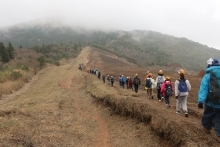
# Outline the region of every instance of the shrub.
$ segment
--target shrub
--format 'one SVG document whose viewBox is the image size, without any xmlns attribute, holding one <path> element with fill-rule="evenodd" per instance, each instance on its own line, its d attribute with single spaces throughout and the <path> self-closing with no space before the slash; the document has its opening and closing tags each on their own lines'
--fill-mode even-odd
<svg viewBox="0 0 220 147">
<path fill-rule="evenodd" d="M 14 81 L 22 77 L 22 74 L 18 71 L 19 72 L 15 71 L 12 71 L 10 74 L 9 79 L 13 81 Z"/>
</svg>

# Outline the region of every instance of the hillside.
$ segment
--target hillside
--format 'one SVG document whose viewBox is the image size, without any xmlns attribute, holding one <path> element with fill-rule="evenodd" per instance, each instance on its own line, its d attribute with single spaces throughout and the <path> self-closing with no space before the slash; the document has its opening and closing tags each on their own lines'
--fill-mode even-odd
<svg viewBox="0 0 220 147">
<path fill-rule="evenodd" d="M 52 66 L 43 70 L 20 91 L 15 92 L 10 95 L 4 95 L 0 100 L 0 129 L 1 133 L 0 142 L 0 146 L 65 146 L 70 147 L 74 146 L 79 147 L 85 146 L 98 147 L 131 147 L 135 146 L 144 147 L 164 147 L 168 146 L 179 147 L 215 147 L 219 146 L 213 131 L 211 135 L 208 135 L 203 132 L 201 126 L 201 120 L 202 110 L 198 109 L 196 101 L 200 78 L 192 75 L 186 75 L 193 87 L 188 98 L 189 116 L 187 119 L 182 112 L 179 116 L 175 112 L 175 99 L 171 97 L 171 108 L 167 109 L 163 102 L 159 102 L 155 99 L 147 99 L 146 93 L 143 89 L 143 81 L 138 94 L 134 93 L 134 91 L 120 88 L 116 80 L 118 75 L 122 74 L 133 77 L 136 72 L 142 80 L 145 76 L 148 69 L 156 76 L 157 70 L 141 68 L 107 52 L 98 49 L 85 47 L 76 58 L 69 60 L 67 64 L 60 66 Z M 115 76 L 115 82 L 112 88 L 106 83 L 104 83 L 94 75 L 88 73 L 87 70 L 94 67 L 98 68 L 103 73 Z M 170 75 L 172 81 L 178 77 L 178 73 L 166 71 L 164 75 Z M 83 71 L 78 70 L 79 63 L 84 63 Z"/>
<path fill-rule="evenodd" d="M 130 32 L 124 31 L 110 31 L 88 30 L 80 28 L 62 27 L 53 27 L 50 25 L 35 25 L 27 27 L 20 26 L 16 26 L 5 29 L 0 29 L 0 41 L 6 44 L 10 41 L 16 48 L 20 46 L 27 48 L 32 48 L 37 46 L 50 45 L 75 44 L 80 44 L 84 46 L 90 45 L 91 47 L 95 47 L 109 52 L 118 56 L 126 59 L 131 62 L 143 67 L 150 67 L 159 66 L 168 67 L 172 70 L 181 67 L 191 71 L 199 71 L 206 68 L 206 61 L 211 57 L 215 57 L 220 59 L 220 51 L 190 40 L 186 38 L 179 38 L 169 35 L 163 34 L 158 32 L 139 30 L 135 30 Z"/>
</svg>

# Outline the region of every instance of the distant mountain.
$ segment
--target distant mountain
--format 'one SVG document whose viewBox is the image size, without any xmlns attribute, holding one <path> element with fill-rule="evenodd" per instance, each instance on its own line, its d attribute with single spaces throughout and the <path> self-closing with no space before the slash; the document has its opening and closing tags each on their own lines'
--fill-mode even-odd
<svg viewBox="0 0 220 147">
<path fill-rule="evenodd" d="M 42 25 L 34 25 L 16 26 L 5 29 L 0 29 L 0 42 L 6 44 L 10 41 L 15 48 L 20 46 L 28 48 L 45 45 L 52 44 L 50 45 L 79 43 L 83 46 L 89 45 L 112 53 L 120 57 L 125 58 L 130 61 L 144 67 L 153 66 L 177 67 L 181 67 L 189 70 L 198 71 L 205 68 L 207 59 L 211 57 L 216 57 L 220 60 L 220 51 L 202 44 L 189 40 L 185 38 L 179 38 L 172 36 L 156 32 L 150 31 L 136 30 L 128 32 L 126 31 L 112 31 L 110 32 L 94 30 L 86 30 L 81 28 L 61 27 L 57 27 L 47 24 Z"/>
</svg>

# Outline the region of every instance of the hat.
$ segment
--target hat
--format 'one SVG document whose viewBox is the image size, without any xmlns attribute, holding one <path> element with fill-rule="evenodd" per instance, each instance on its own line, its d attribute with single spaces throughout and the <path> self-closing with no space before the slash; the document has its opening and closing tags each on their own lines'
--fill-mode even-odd
<svg viewBox="0 0 220 147">
<path fill-rule="evenodd" d="M 179 74 L 183 74 L 184 76 L 185 72 L 183 69 L 181 69 L 179 70 L 178 71 Z"/>
<path fill-rule="evenodd" d="M 219 61 L 215 58 L 211 58 L 207 60 L 207 63 L 208 67 L 211 66 L 218 66 L 219 65 Z"/>
<path fill-rule="evenodd" d="M 163 74 L 163 72 L 164 71 L 160 70 L 159 69 L 158 74 Z"/>
<path fill-rule="evenodd" d="M 137 72 L 135 75 L 136 76 L 138 76 Z"/>
<path fill-rule="evenodd" d="M 166 76 L 166 80 L 170 80 L 170 77 L 168 76 Z"/>
</svg>

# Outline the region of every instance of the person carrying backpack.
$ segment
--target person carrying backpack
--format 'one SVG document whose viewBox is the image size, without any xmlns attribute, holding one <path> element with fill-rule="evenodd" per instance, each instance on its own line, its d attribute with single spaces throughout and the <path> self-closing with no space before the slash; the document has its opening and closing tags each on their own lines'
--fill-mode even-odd
<svg viewBox="0 0 220 147">
<path fill-rule="evenodd" d="M 165 103 L 167 108 L 170 107 L 170 97 L 172 96 L 174 89 L 173 90 L 173 85 L 172 84 L 169 76 L 166 76 L 166 80 L 165 81 L 161 86 L 161 92 L 165 99 Z"/>
<path fill-rule="evenodd" d="M 149 72 L 148 77 L 145 81 L 145 86 L 147 90 L 147 94 L 149 99 L 153 99 L 152 93 L 152 89 L 154 85 L 154 80 L 152 78 L 152 74 L 150 73 Z"/>
<path fill-rule="evenodd" d="M 103 73 L 102 75 L 103 83 L 105 83 L 105 74 Z"/>
<path fill-rule="evenodd" d="M 108 74 L 107 77 L 108 85 L 110 85 L 110 76 Z"/>
<path fill-rule="evenodd" d="M 111 81 L 111 85 L 113 88 L 114 80 L 114 79 L 112 75 L 110 81 Z"/>
<path fill-rule="evenodd" d="M 180 108 L 182 105 L 182 108 L 185 114 L 185 117 L 188 117 L 187 103 L 188 91 L 191 90 L 191 86 L 189 81 L 186 79 L 185 78 L 185 71 L 182 69 L 181 68 L 178 72 L 180 77 L 179 79 L 175 81 L 175 96 L 177 101 L 176 102 L 176 113 L 179 114 L 180 114 Z"/>
<path fill-rule="evenodd" d="M 218 60 L 214 58 L 210 58 L 207 62 L 208 66 L 206 70 L 206 74 L 204 76 L 201 81 L 200 88 L 198 94 L 198 107 L 199 109 L 203 109 L 203 103 L 205 103 L 204 106 L 204 110 L 202 119 L 201 124 L 202 122 L 203 130 L 208 134 L 212 133 L 209 131 L 212 129 L 213 123 L 214 121 L 215 132 L 217 136 L 217 141 L 220 142 L 220 69 L 219 62 Z"/>
<path fill-rule="evenodd" d="M 139 76 L 138 78 L 138 74 L 135 74 L 135 78 L 133 79 L 133 83 L 136 94 L 138 91 L 139 85 L 141 85 L 141 82 Z"/>
<path fill-rule="evenodd" d="M 164 71 L 160 70 L 158 71 L 158 75 L 156 79 L 157 89 L 157 96 L 159 103 L 161 100 L 161 86 L 164 81 L 165 81 L 165 77 L 163 76 L 163 72 Z"/>
</svg>

